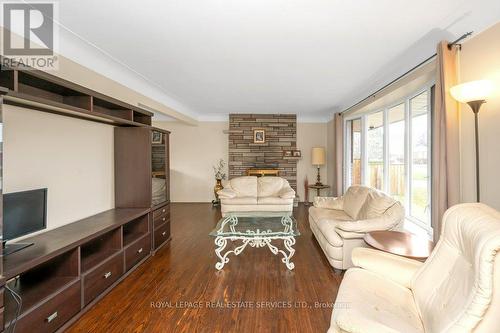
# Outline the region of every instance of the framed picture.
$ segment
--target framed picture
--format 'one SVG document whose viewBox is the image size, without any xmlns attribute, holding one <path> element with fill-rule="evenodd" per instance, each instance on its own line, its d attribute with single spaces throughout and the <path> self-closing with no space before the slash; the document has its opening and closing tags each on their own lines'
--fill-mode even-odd
<svg viewBox="0 0 500 333">
<path fill-rule="evenodd" d="M 265 130 L 263 129 L 254 129 L 253 134 L 254 139 L 254 143 L 265 143 Z"/>
<path fill-rule="evenodd" d="M 293 153 L 293 157 L 301 157 L 301 151 L 299 150 L 294 150 Z"/>
<path fill-rule="evenodd" d="M 152 131 L 152 144 L 162 144 L 163 142 L 163 136 L 161 132 L 156 131 Z"/>
<path fill-rule="evenodd" d="M 284 157 L 292 157 L 292 152 L 291 150 L 288 150 L 284 151 Z"/>
</svg>

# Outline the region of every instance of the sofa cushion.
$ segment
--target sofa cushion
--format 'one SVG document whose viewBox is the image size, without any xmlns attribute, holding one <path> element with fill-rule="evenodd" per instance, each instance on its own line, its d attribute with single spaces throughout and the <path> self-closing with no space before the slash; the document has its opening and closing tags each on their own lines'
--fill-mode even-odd
<svg viewBox="0 0 500 333">
<path fill-rule="evenodd" d="M 257 196 L 260 197 L 273 197 L 271 196 L 279 197 L 279 194 L 282 188 L 284 187 L 286 180 L 280 177 L 264 176 L 266 177 L 261 177 L 257 178 Z"/>
<path fill-rule="evenodd" d="M 397 202 L 395 200 L 384 193 L 380 191 L 376 190 L 371 190 L 367 195 L 365 201 L 358 214 L 357 219 L 360 220 L 371 219 L 380 217 L 390 208 Z"/>
<path fill-rule="evenodd" d="M 413 297 L 412 292 L 408 289 L 375 273 L 359 268 L 351 268 L 345 273 L 336 298 L 336 306 L 332 314 L 332 324 L 346 332 L 391 332 L 420 333 L 424 331 Z"/>
<path fill-rule="evenodd" d="M 317 207 L 310 207 L 309 210 L 309 215 L 316 221 L 324 220 L 343 221 L 352 221 L 352 218 L 343 211 L 342 210 L 328 209 L 321 208 Z"/>
<path fill-rule="evenodd" d="M 225 205 L 247 205 L 252 204 L 256 205 L 257 203 L 257 198 L 252 196 L 253 197 L 245 197 L 239 196 L 241 197 L 227 198 L 221 198 L 221 203 Z"/>
<path fill-rule="evenodd" d="M 341 247 L 343 245 L 343 241 L 339 234 L 336 232 L 335 228 L 337 224 L 343 221 L 350 221 L 351 219 L 346 213 L 340 210 L 335 210 L 325 209 L 314 207 L 310 207 L 309 212 L 310 218 L 314 220 L 310 222 L 315 224 L 316 228 L 322 235 L 330 245 L 337 247 Z"/>
<path fill-rule="evenodd" d="M 229 181 L 231 188 L 236 192 L 238 197 L 257 197 L 257 177 L 253 176 L 244 176 L 240 177 L 234 178 Z"/>
<path fill-rule="evenodd" d="M 257 200 L 257 204 L 264 205 L 282 205 L 293 204 L 293 198 L 284 198 L 271 196 L 269 197 L 258 197 Z"/>
<path fill-rule="evenodd" d="M 365 202 L 367 196 L 371 189 L 367 187 L 363 186 L 351 186 L 343 197 L 343 208 L 346 213 L 353 219 L 358 219 L 358 215 L 360 210 Z"/>
</svg>

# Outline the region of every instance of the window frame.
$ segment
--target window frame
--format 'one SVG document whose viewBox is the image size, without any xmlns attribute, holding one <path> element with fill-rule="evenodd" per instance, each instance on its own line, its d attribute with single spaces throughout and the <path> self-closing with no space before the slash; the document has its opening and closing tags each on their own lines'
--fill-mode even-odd
<svg viewBox="0 0 500 333">
<path fill-rule="evenodd" d="M 382 107 L 367 111 L 360 114 L 354 114 L 345 116 L 343 120 L 344 138 L 344 161 L 343 165 L 344 169 L 343 194 L 350 185 L 349 170 L 349 151 L 351 144 L 347 135 L 348 122 L 358 119 L 361 119 L 361 182 L 363 186 L 369 184 L 367 169 L 368 164 L 367 147 L 367 117 L 372 114 L 382 111 L 384 122 L 383 127 L 384 133 L 383 154 L 384 160 L 383 191 L 389 193 L 390 180 L 389 161 L 389 115 L 389 110 L 394 107 L 404 103 L 405 124 L 404 141 L 404 158 L 405 168 L 404 172 L 405 182 L 404 196 L 405 216 L 407 220 L 426 230 L 430 235 L 432 232 L 431 212 L 432 208 L 432 141 L 432 116 L 433 112 L 432 99 L 432 88 L 435 84 L 434 79 L 411 93 L 393 102 Z M 427 92 L 428 117 L 427 122 L 428 129 L 427 133 L 428 147 L 427 151 L 428 171 L 427 175 L 429 206 L 428 219 L 427 223 L 411 215 L 411 191 L 412 143 L 411 110 L 410 101 L 424 92 Z"/>
</svg>

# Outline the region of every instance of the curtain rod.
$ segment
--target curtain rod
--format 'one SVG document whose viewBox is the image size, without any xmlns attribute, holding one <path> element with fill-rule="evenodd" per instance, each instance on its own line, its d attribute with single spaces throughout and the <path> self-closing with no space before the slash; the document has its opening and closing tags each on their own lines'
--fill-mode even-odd
<svg viewBox="0 0 500 333">
<path fill-rule="evenodd" d="M 418 68 L 425 64 L 432 59 L 437 56 L 437 52 L 433 54 L 421 62 L 404 73 L 388 83 L 379 89 L 363 99 L 356 103 L 339 113 L 342 114 L 348 111 L 354 107 L 360 104 L 373 97 L 378 93 L 401 79 Z M 456 45 L 461 46 L 460 41 L 472 35 L 473 31 L 471 31 L 464 34 L 452 42 L 448 43 L 448 48 L 451 49 L 451 47 L 456 46 Z"/>
</svg>

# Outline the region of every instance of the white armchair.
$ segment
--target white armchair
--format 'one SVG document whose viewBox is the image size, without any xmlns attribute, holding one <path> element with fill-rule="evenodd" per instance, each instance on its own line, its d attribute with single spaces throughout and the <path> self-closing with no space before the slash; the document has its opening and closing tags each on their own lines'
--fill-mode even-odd
<svg viewBox="0 0 500 333">
<path fill-rule="evenodd" d="M 444 215 L 441 237 L 428 260 L 424 263 L 375 250 L 364 248 L 356 248 L 352 253 L 352 260 L 357 267 L 349 269 L 345 274 L 337 295 L 328 333 L 354 332 L 358 333 L 401 332 L 436 332 L 479 333 L 500 332 L 500 322 L 498 318 L 500 311 L 500 213 L 483 204 L 462 204 L 450 208 Z"/>
<path fill-rule="evenodd" d="M 351 186 L 344 196 L 336 198 L 330 197 L 315 197 L 314 206 L 309 209 L 309 220 L 311 229 L 331 265 L 337 269 L 346 269 L 352 266 L 351 253 L 354 248 L 367 246 L 363 239 L 367 232 L 379 230 L 397 230 L 402 229 L 404 220 L 404 209 L 400 203 L 381 192 L 371 188 L 362 186 Z"/>
<path fill-rule="evenodd" d="M 221 201 L 221 211 L 223 216 L 230 212 L 274 211 L 281 211 L 292 212 L 295 192 L 286 179 L 278 177 L 267 177 L 245 176 L 231 179 L 228 183 L 224 185 L 224 189 L 217 192 Z"/>
</svg>

